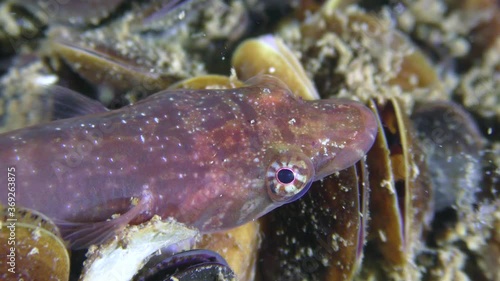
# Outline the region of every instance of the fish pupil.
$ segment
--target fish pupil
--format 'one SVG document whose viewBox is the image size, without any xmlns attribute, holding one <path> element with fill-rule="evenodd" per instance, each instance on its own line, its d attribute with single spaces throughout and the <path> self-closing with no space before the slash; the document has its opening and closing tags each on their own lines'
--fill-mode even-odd
<svg viewBox="0 0 500 281">
<path fill-rule="evenodd" d="M 277 173 L 277 178 L 280 183 L 284 184 L 288 184 L 294 181 L 295 177 L 294 173 L 292 170 L 286 168 L 279 170 Z"/>
</svg>

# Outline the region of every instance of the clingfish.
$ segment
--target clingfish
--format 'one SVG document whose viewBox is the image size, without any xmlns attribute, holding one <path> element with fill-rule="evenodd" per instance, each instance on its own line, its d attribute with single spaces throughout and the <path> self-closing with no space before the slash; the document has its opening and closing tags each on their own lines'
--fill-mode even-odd
<svg viewBox="0 0 500 281">
<path fill-rule="evenodd" d="M 7 187 L 7 169 L 15 167 L 15 197 L 17 205 L 37 210 L 52 218 L 73 248 L 81 248 L 101 242 L 129 224 L 140 224 L 159 214 L 162 218 L 172 217 L 205 233 L 229 229 L 258 218 L 276 208 L 299 198 L 308 190 L 312 182 L 352 165 L 364 156 L 373 143 L 376 132 L 376 123 L 372 112 L 361 104 L 350 100 L 331 99 L 307 101 L 295 96 L 280 80 L 269 76 L 260 76 L 251 80 L 245 87 L 226 90 L 165 90 L 132 105 L 111 111 L 93 101 L 80 98 L 82 105 L 87 103 L 92 113 L 0 134 L 0 185 Z M 2 205 L 8 203 L 6 190 L 0 192 Z"/>
</svg>

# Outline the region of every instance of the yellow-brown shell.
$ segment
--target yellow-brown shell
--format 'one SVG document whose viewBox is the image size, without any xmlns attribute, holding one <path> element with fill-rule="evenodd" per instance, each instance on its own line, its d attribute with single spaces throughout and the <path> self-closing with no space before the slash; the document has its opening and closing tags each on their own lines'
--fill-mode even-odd
<svg viewBox="0 0 500 281">
<path fill-rule="evenodd" d="M 373 245 L 375 249 L 374 258 L 379 253 L 384 259 L 374 259 L 375 262 L 385 268 L 386 274 L 398 280 L 410 280 L 419 275 L 411 263 L 415 256 L 416 247 L 422 239 L 421 235 L 424 227 L 429 227 L 432 204 L 429 175 L 426 169 L 422 152 L 416 143 L 416 137 L 408 117 L 404 112 L 402 105 L 397 99 L 393 98 L 386 103 L 378 105 L 371 101 L 369 105 L 379 118 L 379 133 L 374 145 L 367 155 L 370 183 L 370 198 L 369 202 L 370 218 L 369 246 Z"/>
<path fill-rule="evenodd" d="M 305 72 L 299 61 L 296 57 L 280 38 L 270 35 L 266 35 L 255 39 L 249 39 L 240 44 L 233 54 L 232 63 L 240 79 L 246 80 L 259 74 L 267 74 L 275 76 L 281 79 L 291 90 L 295 94 L 307 100 L 319 99 L 319 95 L 314 85 Z"/>
<path fill-rule="evenodd" d="M 212 250 L 220 254 L 227 262 L 237 277 L 237 280 L 244 281 L 255 280 L 255 273 L 257 262 L 257 250 L 260 245 L 260 222 L 254 221 L 231 230 L 218 233 L 208 234 L 202 236 L 200 241 L 195 246 L 195 248 Z"/>
<path fill-rule="evenodd" d="M 5 280 L 58 280 L 63 281 L 69 279 L 70 265 L 69 254 L 65 244 L 60 236 L 57 228 L 50 219 L 39 213 L 34 211 L 18 207 L 12 208 L 2 207 L 1 213 L 0 252 L 4 258 L 0 263 L 1 267 L 0 279 Z"/>
<path fill-rule="evenodd" d="M 366 230 L 368 187 L 368 180 L 363 160 L 357 165 L 330 176 L 319 182 L 314 183 L 309 193 L 297 201 L 282 207 L 269 214 L 262 219 L 263 227 L 263 243 L 259 250 L 259 270 L 262 280 L 328 280 L 332 281 L 351 280 L 359 269 Z"/>
</svg>

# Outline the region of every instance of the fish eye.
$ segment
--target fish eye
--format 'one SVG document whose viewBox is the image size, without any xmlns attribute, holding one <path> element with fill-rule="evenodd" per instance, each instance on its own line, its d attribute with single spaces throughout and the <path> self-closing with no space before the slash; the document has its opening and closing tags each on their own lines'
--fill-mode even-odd
<svg viewBox="0 0 500 281">
<path fill-rule="evenodd" d="M 313 179 L 314 171 L 311 160 L 303 154 L 299 152 L 287 152 L 281 153 L 271 163 L 268 169 L 267 176 L 267 180 L 268 194 L 274 202 L 282 202 L 284 203 L 293 201 L 301 197 L 309 188 Z"/>
<path fill-rule="evenodd" d="M 293 182 L 295 178 L 295 176 L 294 171 L 288 168 L 281 168 L 276 174 L 276 178 L 278 181 L 279 182 L 283 184 L 288 184 Z"/>
</svg>

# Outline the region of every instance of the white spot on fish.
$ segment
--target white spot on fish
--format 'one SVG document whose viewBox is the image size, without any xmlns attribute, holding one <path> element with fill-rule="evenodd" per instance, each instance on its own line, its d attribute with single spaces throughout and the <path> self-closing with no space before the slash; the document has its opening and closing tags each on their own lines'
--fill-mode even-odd
<svg viewBox="0 0 500 281">
<path fill-rule="evenodd" d="M 325 139 L 321 139 L 320 142 L 322 145 L 327 145 L 330 140 L 331 139 L 327 138 Z"/>
<path fill-rule="evenodd" d="M 366 153 L 364 150 L 360 149 L 356 149 L 356 152 L 359 157 L 363 157 Z"/>
</svg>

